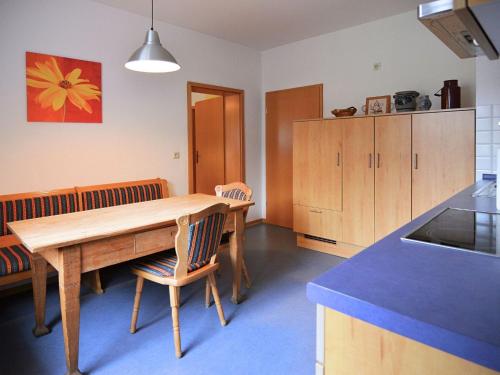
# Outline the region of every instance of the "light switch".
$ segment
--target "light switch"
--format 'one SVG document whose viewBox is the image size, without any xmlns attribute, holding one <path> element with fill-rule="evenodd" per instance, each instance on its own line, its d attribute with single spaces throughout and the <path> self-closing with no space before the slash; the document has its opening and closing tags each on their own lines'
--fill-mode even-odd
<svg viewBox="0 0 500 375">
<path fill-rule="evenodd" d="M 173 159 L 180 159 L 180 152 L 174 152 L 173 157 Z"/>
</svg>

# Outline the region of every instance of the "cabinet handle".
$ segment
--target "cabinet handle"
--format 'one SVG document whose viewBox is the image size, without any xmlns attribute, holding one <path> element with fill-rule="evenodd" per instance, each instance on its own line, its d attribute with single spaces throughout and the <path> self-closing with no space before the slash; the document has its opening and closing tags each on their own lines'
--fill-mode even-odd
<svg viewBox="0 0 500 375">
<path fill-rule="evenodd" d="M 369 157 L 369 168 L 372 168 L 372 155 L 370 152 Z"/>
<path fill-rule="evenodd" d="M 337 155 L 337 166 L 340 166 L 340 152 L 338 152 Z"/>
<path fill-rule="evenodd" d="M 199 162 L 199 151 L 196 151 L 196 164 L 200 163 Z"/>
<path fill-rule="evenodd" d="M 415 169 L 418 169 L 418 155 L 419 154 L 415 153 Z"/>
<path fill-rule="evenodd" d="M 310 208 L 310 212 L 313 213 L 322 213 L 322 211 L 321 210 L 311 209 Z"/>
<path fill-rule="evenodd" d="M 377 168 L 380 168 L 380 153 L 377 153 Z"/>
</svg>

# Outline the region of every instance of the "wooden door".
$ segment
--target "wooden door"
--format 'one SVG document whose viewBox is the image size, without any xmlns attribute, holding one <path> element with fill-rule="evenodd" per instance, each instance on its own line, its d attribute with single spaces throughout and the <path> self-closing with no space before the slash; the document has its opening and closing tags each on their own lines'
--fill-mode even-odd
<svg viewBox="0 0 500 375">
<path fill-rule="evenodd" d="M 434 207 L 475 182 L 475 111 L 455 111 L 435 113 L 416 114 L 412 115 L 412 145 L 413 149 L 412 174 L 412 217 L 414 218 Z"/>
<path fill-rule="evenodd" d="M 343 242 L 364 246 L 370 246 L 374 240 L 374 172 L 375 168 L 374 147 L 374 117 L 335 120 L 342 121 L 343 135 L 343 220 L 342 224 L 343 230 Z"/>
<path fill-rule="evenodd" d="M 379 240 L 411 220 L 411 115 L 399 115 L 395 116 L 375 117 L 375 236 L 375 240 Z"/>
<path fill-rule="evenodd" d="M 225 158 L 225 183 L 240 182 L 244 181 L 244 166 L 243 149 L 244 151 L 242 128 L 240 125 L 242 121 L 242 103 L 240 94 L 228 94 L 224 96 L 224 118 Z"/>
<path fill-rule="evenodd" d="M 292 134 L 292 124 L 294 120 L 318 118 L 322 117 L 322 85 L 309 86 L 266 93 L 266 203 L 266 222 L 272 224 L 291 228 L 293 224 L 293 205 L 292 193 L 293 189 Z"/>
<path fill-rule="evenodd" d="M 293 203 L 298 205 L 342 211 L 342 126 L 341 122 L 333 120 L 314 120 L 316 121 L 295 122 L 293 130 Z"/>
<path fill-rule="evenodd" d="M 223 97 L 216 98 L 200 101 L 195 104 L 194 117 L 195 139 L 195 193 L 215 194 L 214 189 L 217 184 L 224 184 L 225 178 L 224 133 L 224 106 Z"/>
</svg>

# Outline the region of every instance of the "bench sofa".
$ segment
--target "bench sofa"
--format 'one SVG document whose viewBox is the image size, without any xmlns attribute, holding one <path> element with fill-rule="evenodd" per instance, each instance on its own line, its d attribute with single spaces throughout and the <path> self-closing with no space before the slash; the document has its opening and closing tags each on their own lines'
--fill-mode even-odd
<svg viewBox="0 0 500 375">
<path fill-rule="evenodd" d="M 167 180 L 158 178 L 154 179 L 88 186 L 54 190 L 47 192 L 38 192 L 4 195 L 0 195 L 0 287 L 31 279 L 31 258 L 30 253 L 19 241 L 15 235 L 11 234 L 7 226 L 8 222 L 69 213 L 86 210 L 140 202 L 169 197 Z M 87 277 L 93 290 L 98 293 L 102 293 L 99 271 L 92 271 Z M 55 271 L 49 267 L 49 271 Z"/>
</svg>

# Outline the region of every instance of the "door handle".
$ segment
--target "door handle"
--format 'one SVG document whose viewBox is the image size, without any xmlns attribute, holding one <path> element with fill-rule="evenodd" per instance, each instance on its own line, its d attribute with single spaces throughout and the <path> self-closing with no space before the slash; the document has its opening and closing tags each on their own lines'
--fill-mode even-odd
<svg viewBox="0 0 500 375">
<path fill-rule="evenodd" d="M 196 151 L 196 164 L 200 163 L 199 162 L 199 151 Z"/>
<path fill-rule="evenodd" d="M 369 157 L 369 165 L 368 163 L 369 168 L 372 168 L 372 155 L 370 152 Z"/>
<path fill-rule="evenodd" d="M 338 152 L 337 155 L 337 166 L 340 166 L 340 152 Z"/>
<path fill-rule="evenodd" d="M 377 168 L 380 168 L 380 153 L 377 153 Z"/>
<path fill-rule="evenodd" d="M 418 155 L 419 154 L 415 153 L 415 169 L 418 169 Z"/>
</svg>

